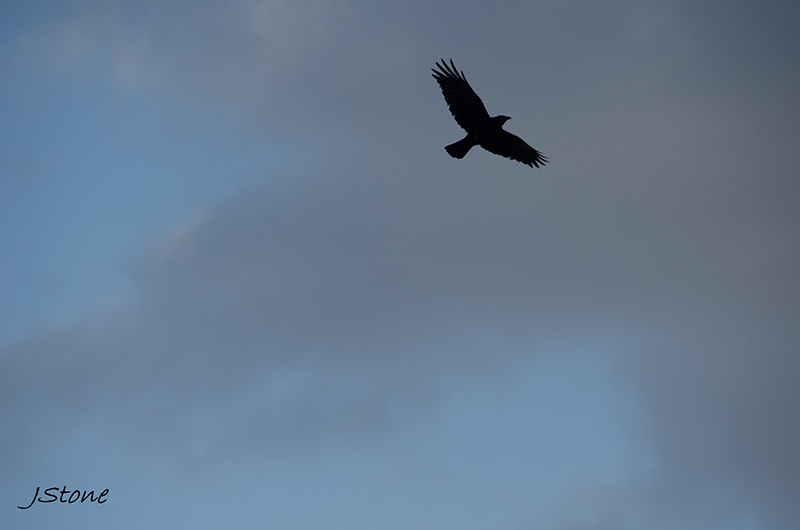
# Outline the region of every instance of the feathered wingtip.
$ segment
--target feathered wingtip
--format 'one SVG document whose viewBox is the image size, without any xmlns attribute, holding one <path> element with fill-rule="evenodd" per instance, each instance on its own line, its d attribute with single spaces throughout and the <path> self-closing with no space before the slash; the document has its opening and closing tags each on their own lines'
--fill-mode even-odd
<svg viewBox="0 0 800 530">
<path fill-rule="evenodd" d="M 535 158 L 531 161 L 533 165 L 537 168 L 543 167 L 547 165 L 546 164 L 550 162 L 548 158 L 540 153 L 539 152 L 536 158 Z"/>
<path fill-rule="evenodd" d="M 438 70 L 432 68 L 434 78 L 438 80 L 447 77 L 460 79 L 466 82 L 467 81 L 463 71 L 459 72 L 452 59 L 450 59 L 450 66 L 442 57 L 441 62 L 436 62 L 436 66 L 440 69 Z"/>
</svg>

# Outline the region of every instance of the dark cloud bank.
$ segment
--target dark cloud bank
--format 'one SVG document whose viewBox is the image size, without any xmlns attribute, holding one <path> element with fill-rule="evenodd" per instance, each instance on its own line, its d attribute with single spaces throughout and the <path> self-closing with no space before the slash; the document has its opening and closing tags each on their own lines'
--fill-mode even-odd
<svg viewBox="0 0 800 530">
<path fill-rule="evenodd" d="M 800 278 L 798 274 L 799 124 L 797 10 L 777 3 L 647 4 L 621 2 L 604 9 L 557 4 L 496 6 L 508 15 L 494 18 L 475 5 L 462 10 L 486 21 L 471 39 L 495 42 L 482 49 L 454 33 L 435 36 L 433 20 L 445 15 L 435 6 L 386 7 L 388 14 L 360 5 L 327 15 L 371 36 L 375 50 L 359 48 L 356 36 L 327 26 L 322 42 L 309 42 L 274 72 L 247 71 L 257 60 L 244 34 L 226 44 L 212 34 L 205 72 L 189 70 L 169 90 L 208 85 L 213 94 L 191 96 L 201 99 L 232 95 L 266 119 L 254 127 L 271 139 L 283 125 L 291 138 L 316 142 L 309 168 L 295 169 L 291 183 L 265 186 L 206 211 L 151 246 L 130 270 L 135 298 L 69 325 L 2 348 L 0 381 L 3 453 L 29 459 L 43 432 L 61 432 L 80 422 L 97 421 L 141 450 L 174 453 L 195 434 L 193 419 L 203 409 L 229 433 L 201 450 L 201 456 L 268 450 L 330 437 L 374 434 L 434 405 L 444 382 L 481 374 L 554 343 L 590 345 L 620 340 L 619 370 L 641 401 L 658 465 L 645 490 L 654 529 L 697 525 L 745 506 L 766 528 L 789 529 L 800 525 L 800 384 Z M 462 161 L 449 160 L 441 147 L 459 135 L 427 70 L 440 55 L 452 53 L 493 114 L 507 112 L 516 118 L 507 125 L 551 156 L 552 166 L 539 172 L 475 152 Z M 195 52 L 171 44 L 156 24 L 153 33 L 182 66 Z M 238 52 L 242 66 L 226 64 L 227 79 L 217 75 L 227 54 Z M 258 103 L 256 87 L 281 97 L 283 103 Z M 377 36 L 369 23 L 384 16 L 393 21 Z M 525 346 L 498 352 L 493 340 Z M 222 33 L 236 26 L 225 14 L 218 27 Z M 156 20 L 167 20 L 184 8 L 172 6 Z"/>
</svg>

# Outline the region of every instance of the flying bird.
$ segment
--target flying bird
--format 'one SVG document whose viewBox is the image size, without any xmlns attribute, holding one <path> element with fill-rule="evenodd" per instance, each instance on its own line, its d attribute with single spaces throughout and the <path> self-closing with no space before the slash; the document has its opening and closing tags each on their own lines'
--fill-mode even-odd
<svg viewBox="0 0 800 530">
<path fill-rule="evenodd" d="M 518 161 L 531 167 L 544 166 L 549 160 L 519 137 L 503 129 L 503 125 L 510 117 L 502 115 L 490 117 L 482 101 L 469 84 L 463 73 L 458 71 L 451 58 L 450 65 L 443 59 L 435 64 L 440 70 L 433 69 L 433 76 L 439 84 L 449 109 L 456 121 L 467 133 L 463 139 L 444 148 L 454 158 L 462 159 L 473 146 L 478 145 L 492 153 Z"/>
</svg>

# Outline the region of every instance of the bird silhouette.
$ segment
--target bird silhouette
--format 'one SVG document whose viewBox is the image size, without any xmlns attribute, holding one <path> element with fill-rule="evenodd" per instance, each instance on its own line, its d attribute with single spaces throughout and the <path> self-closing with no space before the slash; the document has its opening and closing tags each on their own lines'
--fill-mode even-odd
<svg viewBox="0 0 800 530">
<path fill-rule="evenodd" d="M 529 145 L 519 137 L 503 129 L 503 125 L 510 117 L 502 115 L 490 117 L 481 99 L 471 87 L 463 73 L 458 71 L 452 59 L 449 64 L 442 58 L 440 63 L 435 63 L 439 70 L 433 69 L 433 76 L 440 86 L 446 102 L 455 120 L 467 133 L 463 139 L 445 147 L 446 151 L 454 158 L 462 159 L 473 146 L 478 145 L 492 153 L 518 161 L 531 167 L 542 167 L 549 161 L 543 154 Z"/>
</svg>

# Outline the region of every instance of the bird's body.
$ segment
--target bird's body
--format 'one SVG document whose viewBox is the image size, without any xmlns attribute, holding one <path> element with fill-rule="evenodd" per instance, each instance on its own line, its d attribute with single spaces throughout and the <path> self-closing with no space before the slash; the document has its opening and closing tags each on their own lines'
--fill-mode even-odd
<svg viewBox="0 0 800 530">
<path fill-rule="evenodd" d="M 546 157 L 517 136 L 502 129 L 503 125 L 510 117 L 501 115 L 490 118 L 481 99 L 470 86 L 463 73 L 458 71 L 451 58 L 449 66 L 444 60 L 436 64 L 439 70 L 433 69 L 433 76 L 440 86 L 449 108 L 456 121 L 467 133 L 463 139 L 444 148 L 454 158 L 463 158 L 472 147 L 479 145 L 488 151 L 520 162 L 532 167 L 544 166 L 548 161 Z"/>
</svg>

